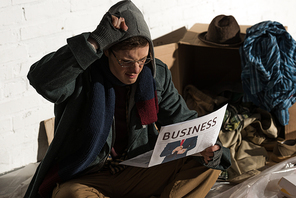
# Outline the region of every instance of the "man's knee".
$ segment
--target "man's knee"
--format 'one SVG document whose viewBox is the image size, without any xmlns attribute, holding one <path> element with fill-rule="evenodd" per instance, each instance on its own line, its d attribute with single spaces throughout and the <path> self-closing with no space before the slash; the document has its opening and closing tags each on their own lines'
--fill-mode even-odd
<svg viewBox="0 0 296 198">
<path fill-rule="evenodd" d="M 57 184 L 57 185 L 53 191 L 52 198 L 66 198 L 64 197 L 71 198 L 90 197 L 100 197 L 98 198 L 105 197 L 94 188 L 83 184 L 72 182 L 68 182 L 61 184 Z"/>
</svg>

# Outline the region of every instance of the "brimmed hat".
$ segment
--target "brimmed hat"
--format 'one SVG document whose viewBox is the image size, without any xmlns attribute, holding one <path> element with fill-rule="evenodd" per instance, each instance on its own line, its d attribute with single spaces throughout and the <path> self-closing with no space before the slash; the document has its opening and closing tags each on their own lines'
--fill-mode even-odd
<svg viewBox="0 0 296 198">
<path fill-rule="evenodd" d="M 232 47 L 240 45 L 244 40 L 245 34 L 240 33 L 240 27 L 234 17 L 230 15 L 229 16 L 223 15 L 218 15 L 213 19 L 209 25 L 208 30 L 208 31 L 199 34 L 198 37 L 200 40 L 208 44 L 219 46 Z"/>
</svg>

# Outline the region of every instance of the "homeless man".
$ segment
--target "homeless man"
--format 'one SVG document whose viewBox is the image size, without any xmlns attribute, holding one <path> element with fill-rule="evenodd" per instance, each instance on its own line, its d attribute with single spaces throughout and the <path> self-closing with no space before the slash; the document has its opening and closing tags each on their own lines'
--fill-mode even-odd
<svg viewBox="0 0 296 198">
<path fill-rule="evenodd" d="M 220 172 L 230 166 L 228 151 L 218 143 L 202 152 L 203 157 L 187 157 L 146 169 L 120 165 L 119 162 L 136 156 L 153 149 L 158 135 L 158 128 L 162 126 L 196 118 L 197 113 L 188 109 L 185 103 L 173 85 L 170 72 L 165 64 L 159 60 L 155 59 L 153 46 L 149 31 L 142 14 L 131 1 L 121 1 L 110 8 L 94 31 L 69 38 L 67 44 L 55 52 L 48 54 L 39 61 L 33 64 L 28 74 L 28 78 L 32 86 L 44 97 L 55 104 L 55 136 L 49 148 L 45 157 L 39 165 L 26 193 L 25 197 L 148 197 L 152 196 L 169 197 L 204 197 L 218 178 Z"/>
</svg>

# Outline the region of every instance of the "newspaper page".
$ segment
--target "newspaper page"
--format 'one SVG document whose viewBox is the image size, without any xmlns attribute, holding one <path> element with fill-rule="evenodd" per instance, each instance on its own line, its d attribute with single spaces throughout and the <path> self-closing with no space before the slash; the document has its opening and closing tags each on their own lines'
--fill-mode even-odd
<svg viewBox="0 0 296 198">
<path fill-rule="evenodd" d="M 158 137 L 154 150 L 148 152 L 131 159 L 125 161 L 120 164 L 145 168 L 151 167 L 160 164 L 185 157 L 191 155 L 196 155 L 205 149 L 215 144 L 217 140 L 221 127 L 224 117 L 227 106 L 227 104 L 222 107 L 214 112 L 204 116 L 191 120 L 183 122 L 165 126 L 161 127 Z"/>
</svg>

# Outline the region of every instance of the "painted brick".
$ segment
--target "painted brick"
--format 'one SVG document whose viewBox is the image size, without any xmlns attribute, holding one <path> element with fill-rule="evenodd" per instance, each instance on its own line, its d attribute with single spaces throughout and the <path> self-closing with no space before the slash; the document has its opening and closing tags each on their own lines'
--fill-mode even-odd
<svg viewBox="0 0 296 198">
<path fill-rule="evenodd" d="M 3 8 L 11 5 L 11 0 L 1 0 L 0 3 L 0 8 Z"/>
<path fill-rule="evenodd" d="M 20 136 L 16 136 L 16 135 L 12 130 L 10 131 L 5 131 L 1 137 L 0 138 L 0 144 L 2 148 L 6 149 L 13 148 L 14 146 L 18 141 L 21 137 Z M 18 142 L 21 143 L 22 145 L 22 142 Z"/>
<path fill-rule="evenodd" d="M 45 55 L 52 52 L 56 51 L 61 47 L 66 44 L 66 39 L 70 37 L 71 37 L 71 32 L 61 31 L 55 34 L 54 34 L 36 38 L 24 41 L 23 43 L 27 46 L 27 50 L 29 57 L 33 57 L 29 59 L 29 62 L 25 63 L 25 68 L 27 68 L 27 72 L 28 72 L 31 65 L 40 59 Z"/>
<path fill-rule="evenodd" d="M 39 126 L 39 123 L 43 120 L 44 120 L 48 119 L 54 116 L 53 113 L 53 105 L 49 104 L 45 105 L 43 104 L 42 106 L 42 101 L 40 101 L 40 108 L 29 109 L 15 115 L 12 120 L 13 126 L 13 130 L 21 130 L 24 128 L 29 124 L 26 123 L 31 123 L 33 127 L 34 126 Z M 42 108 L 42 112 L 41 110 Z"/>
<path fill-rule="evenodd" d="M 33 127 L 25 127 L 25 128 L 18 130 L 12 131 L 9 133 L 3 133 L 6 134 L 5 138 L 0 138 L 0 143 L 2 148 L 9 150 L 9 153 L 14 153 L 13 155 L 5 156 L 0 156 L 0 159 L 4 159 L 9 158 L 14 161 L 20 161 L 25 158 L 29 156 L 34 156 L 35 154 L 35 161 L 36 159 L 37 153 L 35 149 L 35 144 L 36 146 L 38 139 L 38 130 L 37 130 Z M 29 148 L 27 147 L 34 148 L 30 153 L 31 154 L 26 154 L 19 151 L 19 149 L 20 148 L 24 148 L 22 149 Z M 23 154 L 23 158 L 17 158 L 15 153 L 19 152 L 22 156 Z M 7 155 L 7 153 L 3 153 L 3 155 Z M 29 133 L 25 131 L 30 131 L 30 133 Z"/>
<path fill-rule="evenodd" d="M 102 13 L 106 12 L 109 8 L 109 4 L 107 0 L 103 2 L 101 1 L 94 1 L 88 0 L 84 1 L 78 0 L 71 0 L 71 6 L 70 4 L 71 12 L 82 11 L 93 9 L 99 8 L 98 11 L 102 10 L 103 11 Z M 108 1 L 110 2 L 112 1 Z M 111 4 L 113 3 L 109 3 Z"/>
<path fill-rule="evenodd" d="M 50 19 L 58 19 L 62 17 L 62 16 L 70 13 L 70 6 L 69 2 L 62 0 L 64 1 L 58 0 L 45 0 L 43 1 L 37 1 L 36 3 L 32 4 L 26 4 L 23 8 L 25 17 L 27 21 L 42 21 Z"/>
<path fill-rule="evenodd" d="M 63 30 L 64 23 L 62 19 L 54 19 L 50 20 L 46 20 L 39 24 L 35 24 L 34 26 L 25 27 L 21 28 L 21 40 L 25 40 L 29 39 L 36 38 L 49 35 L 54 34 Z"/>
<path fill-rule="evenodd" d="M 24 59 L 28 58 L 27 53 L 26 47 L 23 45 L 17 44 L 13 44 L 15 45 L 6 45 L 0 46 L 1 62 L 2 63 L 6 63 L 11 61 L 15 61 L 20 59 Z"/>
<path fill-rule="evenodd" d="M 1 69 L 0 75 L 0 79 L 3 81 L 9 79 L 11 79 L 13 76 L 13 69 L 12 69 L 15 63 L 5 63 L 7 64 L 2 64 Z M 0 50 L 1 52 L 1 48 Z"/>
<path fill-rule="evenodd" d="M 12 165 L 13 163 L 15 167 L 19 167 L 26 163 L 26 161 L 36 161 L 37 158 L 35 153 L 37 152 L 33 149 L 33 147 L 32 143 L 26 143 L 28 144 L 24 144 L 21 146 L 16 146 L 14 150 L 11 151 L 11 155 L 16 157 L 12 158 Z"/>
<path fill-rule="evenodd" d="M 24 4 L 27 3 L 36 2 L 39 0 L 11 0 L 12 4 L 13 5 Z"/>
<path fill-rule="evenodd" d="M 96 28 L 100 21 L 106 11 L 105 9 L 101 8 L 100 7 L 100 11 L 95 10 L 97 9 L 92 9 L 91 8 L 90 13 L 81 12 L 77 12 L 68 16 L 65 20 L 65 30 L 70 31 L 75 31 L 77 30 L 81 32 L 88 32 L 92 31 Z"/>
<path fill-rule="evenodd" d="M 12 7 L 9 6 L 2 9 L 0 9 L 0 22 L 1 26 L 14 25 L 22 22 L 23 20 L 23 11 L 21 7 L 20 6 L 16 6 Z"/>
<path fill-rule="evenodd" d="M 0 169 L 1 173 L 5 172 L 10 170 L 11 160 L 12 155 L 10 155 L 10 152 L 6 149 L 3 147 L 0 150 Z M 1 143 L 1 139 L 0 141 Z"/>
<path fill-rule="evenodd" d="M 11 117 L 4 117 L 0 119 L 0 131 L 8 131 L 12 130 L 12 121 Z"/>
<path fill-rule="evenodd" d="M 26 77 L 30 67 L 30 63 L 27 61 L 19 63 L 16 64 L 13 64 L 12 70 L 13 68 L 13 74 L 15 78 L 20 77 L 24 77 L 26 81 Z"/>
<path fill-rule="evenodd" d="M 12 81 L 10 81 L 4 84 L 4 97 L 8 98 L 8 97 L 12 98 L 12 97 L 20 95 L 26 92 L 26 86 L 25 79 L 21 78 L 17 78 L 19 79 L 15 79 Z"/>
<path fill-rule="evenodd" d="M 15 28 L 12 29 L 8 28 L 10 29 L 4 28 L 6 29 L 0 29 L 0 43 L 3 45 L 9 43 L 15 43 L 19 41 L 19 29 Z"/>
<path fill-rule="evenodd" d="M 10 99 L 6 101 L 0 103 L 0 109 L 1 109 L 0 113 L 0 117 L 8 116 L 12 116 L 12 115 L 20 112 L 24 110 L 24 109 L 28 109 L 36 107 L 38 107 L 38 97 L 37 100 L 35 95 L 30 95 L 32 96 L 27 96 L 19 98 Z"/>
</svg>

